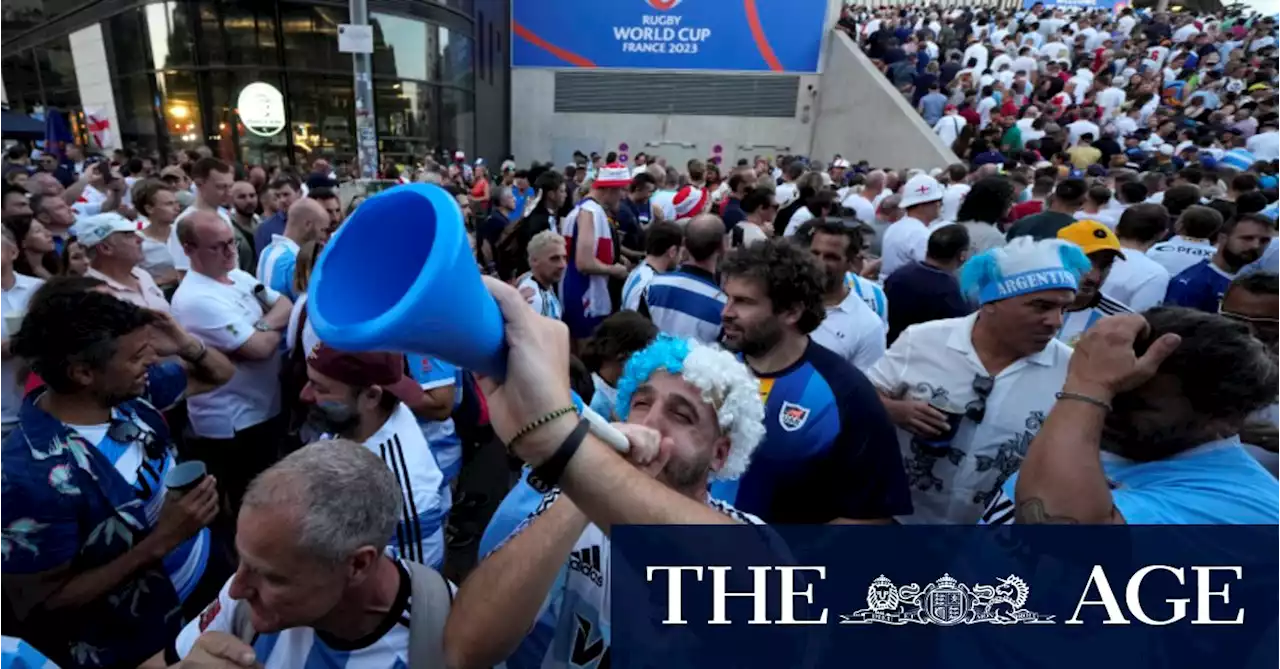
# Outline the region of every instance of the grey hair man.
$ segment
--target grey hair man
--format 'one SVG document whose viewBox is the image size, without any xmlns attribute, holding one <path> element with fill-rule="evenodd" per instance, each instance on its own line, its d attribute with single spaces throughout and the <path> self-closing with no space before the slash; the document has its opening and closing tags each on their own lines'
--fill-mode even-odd
<svg viewBox="0 0 1280 669">
<path fill-rule="evenodd" d="M 166 654 L 153 657 L 143 668 L 199 659 L 228 661 L 228 666 L 301 666 L 317 651 L 348 655 L 347 661 L 386 666 L 411 666 L 409 593 L 413 592 L 413 611 L 440 610 L 438 596 L 447 608 L 449 593 L 440 577 L 422 565 L 395 560 L 383 552 L 402 515 L 401 493 L 391 470 L 371 450 L 348 440 L 317 441 L 291 454 L 256 478 L 247 492 L 238 519 L 237 548 L 240 568 L 199 618 L 186 626 Z M 245 631 L 278 635 L 278 641 L 252 664 L 256 650 L 238 640 L 248 635 Z M 434 579 L 438 589 L 422 591 L 417 579 Z"/>
</svg>

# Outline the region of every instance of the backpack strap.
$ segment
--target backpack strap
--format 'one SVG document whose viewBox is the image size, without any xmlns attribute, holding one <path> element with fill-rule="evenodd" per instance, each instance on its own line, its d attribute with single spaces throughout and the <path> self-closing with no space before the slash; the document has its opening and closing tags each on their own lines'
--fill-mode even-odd
<svg viewBox="0 0 1280 669">
<path fill-rule="evenodd" d="M 440 573 L 419 563 L 405 560 L 410 574 L 412 603 L 410 626 L 409 666 L 415 669 L 445 669 L 442 640 L 444 627 L 452 602 L 452 593 L 448 583 Z"/>
<path fill-rule="evenodd" d="M 745 234 L 745 231 L 739 222 L 733 229 L 731 235 L 731 248 L 737 248 L 743 246 Z"/>
</svg>

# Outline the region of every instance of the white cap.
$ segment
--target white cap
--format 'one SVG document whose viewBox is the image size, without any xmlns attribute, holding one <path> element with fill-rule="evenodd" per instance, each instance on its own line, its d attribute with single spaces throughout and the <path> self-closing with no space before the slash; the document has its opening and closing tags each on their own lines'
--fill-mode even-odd
<svg viewBox="0 0 1280 669">
<path fill-rule="evenodd" d="M 839 158 L 834 160 L 832 164 L 832 168 L 841 168 L 848 169 L 852 166 L 847 159 Z"/>
<path fill-rule="evenodd" d="M 131 232 L 136 234 L 139 229 L 138 225 L 118 213 L 111 212 L 94 215 L 78 221 L 73 227 L 73 232 L 80 243 L 87 248 L 95 246 L 113 234 L 121 232 Z"/>
<path fill-rule="evenodd" d="M 1160 153 L 1166 156 L 1172 156 L 1174 153 L 1174 147 L 1171 145 L 1166 143 L 1161 145 L 1159 149 Z"/>
<path fill-rule="evenodd" d="M 457 150 L 454 155 L 454 160 L 465 160 L 465 152 L 461 150 Z"/>
<path fill-rule="evenodd" d="M 900 206 L 904 209 L 919 205 L 941 200 L 944 192 L 937 180 L 925 174 L 918 174 L 909 179 L 903 187 L 900 193 L 901 200 Z"/>
</svg>

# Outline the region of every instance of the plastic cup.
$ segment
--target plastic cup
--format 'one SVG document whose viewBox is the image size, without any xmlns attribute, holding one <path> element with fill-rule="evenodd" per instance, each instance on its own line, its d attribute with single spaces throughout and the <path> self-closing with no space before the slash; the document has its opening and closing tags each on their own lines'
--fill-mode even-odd
<svg viewBox="0 0 1280 669">
<path fill-rule="evenodd" d="M 190 490 L 199 484 L 207 475 L 207 468 L 203 461 L 193 460 L 174 465 L 166 474 L 164 483 L 167 490 L 180 493 Z"/>
</svg>

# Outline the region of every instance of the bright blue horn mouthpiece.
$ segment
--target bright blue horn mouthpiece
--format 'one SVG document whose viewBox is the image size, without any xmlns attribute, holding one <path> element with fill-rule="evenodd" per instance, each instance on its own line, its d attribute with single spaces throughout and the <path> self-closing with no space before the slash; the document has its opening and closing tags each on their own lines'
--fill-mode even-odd
<svg viewBox="0 0 1280 669">
<path fill-rule="evenodd" d="M 335 349 L 353 351 L 398 351 L 431 355 L 469 370 L 500 379 L 504 377 L 507 353 L 502 314 L 484 285 L 469 244 L 458 204 L 446 190 L 430 184 L 409 184 L 391 188 L 364 201 L 332 237 L 320 255 L 309 281 L 309 318 L 320 340 Z"/>
</svg>

